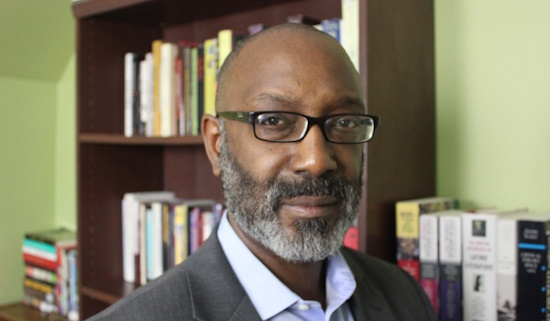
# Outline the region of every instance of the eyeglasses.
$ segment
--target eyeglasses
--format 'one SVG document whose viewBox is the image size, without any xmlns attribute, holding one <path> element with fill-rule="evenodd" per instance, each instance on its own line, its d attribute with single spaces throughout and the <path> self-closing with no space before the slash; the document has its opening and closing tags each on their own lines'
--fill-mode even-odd
<svg viewBox="0 0 550 321">
<path fill-rule="evenodd" d="M 378 116 L 363 114 L 338 114 L 321 117 L 312 117 L 292 112 L 278 112 L 270 111 L 250 112 L 230 111 L 218 113 L 217 117 L 243 122 L 247 122 L 252 125 L 254 134 L 256 138 L 264 141 L 275 142 L 296 142 L 302 140 L 307 134 L 310 128 L 314 125 L 319 125 L 327 141 L 335 143 L 346 144 L 351 144 L 368 142 L 373 136 L 374 132 L 378 125 L 380 120 Z"/>
</svg>

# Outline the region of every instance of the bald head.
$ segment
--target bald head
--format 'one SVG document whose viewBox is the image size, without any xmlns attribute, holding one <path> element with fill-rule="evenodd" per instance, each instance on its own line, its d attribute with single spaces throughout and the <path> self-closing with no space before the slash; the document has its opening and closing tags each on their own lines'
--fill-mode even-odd
<svg viewBox="0 0 550 321">
<path fill-rule="evenodd" d="M 251 80 L 251 75 L 261 78 L 273 76 L 280 71 L 289 70 L 299 67 L 308 72 L 322 71 L 323 67 L 338 68 L 338 73 L 344 73 L 355 85 L 357 90 L 361 90 L 360 82 L 357 73 L 345 51 L 333 37 L 308 25 L 292 23 L 288 23 L 269 28 L 237 44 L 220 69 L 218 76 L 218 84 L 216 96 L 216 112 L 239 109 L 243 106 L 231 106 L 234 102 L 238 101 L 234 87 Z"/>
</svg>

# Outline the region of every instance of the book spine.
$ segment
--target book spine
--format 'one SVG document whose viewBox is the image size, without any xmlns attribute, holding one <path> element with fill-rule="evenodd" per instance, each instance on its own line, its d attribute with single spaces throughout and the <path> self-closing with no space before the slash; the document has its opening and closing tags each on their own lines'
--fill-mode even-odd
<svg viewBox="0 0 550 321">
<path fill-rule="evenodd" d="M 188 217 L 187 206 L 183 204 L 176 206 L 174 210 L 174 239 L 175 265 L 179 264 L 187 258 L 188 254 L 189 245 L 188 240 Z"/>
<path fill-rule="evenodd" d="M 206 114 L 215 115 L 215 102 L 216 80 L 216 76 L 218 68 L 218 43 L 217 38 L 212 38 L 205 41 L 204 46 L 204 106 Z"/>
<path fill-rule="evenodd" d="M 463 213 L 463 237 L 464 241 L 463 254 L 463 273 L 464 295 L 463 305 L 464 311 L 464 321 L 491 320 L 497 320 L 496 293 L 496 236 L 495 232 L 496 226 L 496 215 L 478 213 Z"/>
<path fill-rule="evenodd" d="M 153 73 L 154 75 L 153 57 L 152 53 L 147 53 L 145 56 L 143 68 L 142 72 L 143 78 L 141 89 L 141 96 L 143 109 L 142 110 L 142 120 L 145 124 L 145 136 L 150 137 L 154 136 L 154 94 Z"/>
<path fill-rule="evenodd" d="M 438 217 L 434 215 L 424 214 L 419 217 L 419 252 L 420 274 L 420 283 L 427 295 L 434 308 L 435 311 L 439 311 L 439 291 L 438 251 Z"/>
<path fill-rule="evenodd" d="M 191 48 L 191 135 L 198 135 L 199 133 L 198 126 L 199 128 L 199 106 L 198 77 L 198 47 Z"/>
<path fill-rule="evenodd" d="M 57 279 L 56 274 L 57 273 L 47 270 L 41 268 L 28 265 L 25 265 L 25 275 L 30 278 L 49 283 L 55 283 Z"/>
<path fill-rule="evenodd" d="M 420 271 L 418 242 L 419 232 L 419 212 L 418 205 L 414 203 L 402 202 L 398 202 L 396 205 L 396 225 L 397 247 L 397 265 L 402 268 L 414 277 L 418 282 L 420 278 Z"/>
<path fill-rule="evenodd" d="M 37 241 L 30 239 L 25 238 L 23 242 L 23 246 L 25 247 L 32 248 L 42 251 L 42 252 L 56 254 L 56 250 L 54 245 L 47 243 Z"/>
<path fill-rule="evenodd" d="M 517 219 L 499 217 L 497 220 L 497 275 L 497 312 L 499 321 L 516 321 L 517 299 L 517 249 L 518 245 L 517 240 Z"/>
<path fill-rule="evenodd" d="M 439 218 L 439 252 L 440 266 L 439 270 L 440 274 L 439 292 L 440 302 L 439 316 L 441 321 L 462 321 L 462 241 L 461 216 L 443 216 Z"/>
<path fill-rule="evenodd" d="M 329 35 L 333 37 L 339 42 L 341 41 L 340 32 L 340 19 L 338 18 L 334 18 L 332 19 L 326 19 L 321 21 L 322 30 Z"/>
<path fill-rule="evenodd" d="M 218 52 L 218 60 L 219 68 L 222 68 L 221 67 L 225 61 L 225 60 L 232 50 L 233 44 L 233 31 L 230 29 L 223 29 L 225 30 L 220 30 L 218 33 L 218 43 L 219 47 Z"/>
<path fill-rule="evenodd" d="M 160 133 L 162 137 L 166 137 L 173 136 L 173 130 L 174 132 L 173 124 L 175 111 L 174 110 L 174 97 L 175 99 L 174 91 L 175 63 L 176 45 L 172 43 L 162 43 L 161 48 L 160 77 L 159 76 L 160 86 L 159 92 L 160 94 L 160 99 L 161 129 Z"/>
<path fill-rule="evenodd" d="M 204 102 L 204 45 L 199 43 L 198 47 L 197 60 L 197 103 L 198 107 L 197 122 L 197 135 L 201 133 L 201 126 L 200 126 L 202 118 L 205 109 Z"/>
<path fill-rule="evenodd" d="M 22 251 L 27 254 L 35 256 L 41 258 L 45 260 L 53 261 L 57 261 L 57 254 L 56 252 L 52 253 L 49 251 L 47 251 L 33 247 L 23 245 Z"/>
<path fill-rule="evenodd" d="M 23 254 L 23 259 L 25 263 L 35 266 L 54 271 L 57 269 L 57 262 L 55 261 L 46 260 L 42 258 L 30 254 L 24 253 Z"/>
<path fill-rule="evenodd" d="M 137 205 L 135 199 L 126 194 L 121 203 L 122 209 L 122 241 L 123 263 L 123 279 L 127 282 L 135 282 L 134 250 L 134 245 L 133 243 L 135 239 L 134 231 L 134 214 L 133 207 Z"/>
<path fill-rule="evenodd" d="M 518 250 L 517 301 L 517 320 L 544 320 L 546 317 L 546 281 L 547 253 L 545 229 L 545 222 L 535 221 L 520 220 L 518 223 Z"/>
<path fill-rule="evenodd" d="M 340 42 L 350 58 L 357 71 L 359 71 L 359 17 L 360 7 L 359 0 L 342 0 L 341 4 L 342 6 L 342 18 L 340 24 Z"/>
<path fill-rule="evenodd" d="M 134 84 L 136 80 L 134 76 L 135 76 L 135 68 L 134 59 L 136 55 L 135 53 L 125 53 L 124 63 L 125 61 L 124 68 L 124 91 L 125 89 L 124 95 L 125 99 L 124 100 L 125 107 L 124 120 L 124 135 L 127 137 L 131 137 L 133 134 L 133 128 L 134 98 Z"/>
<path fill-rule="evenodd" d="M 156 40 L 152 42 L 153 68 L 153 136 L 161 136 L 161 126 L 160 91 L 160 78 L 161 56 L 161 52 L 162 40 Z"/>
</svg>

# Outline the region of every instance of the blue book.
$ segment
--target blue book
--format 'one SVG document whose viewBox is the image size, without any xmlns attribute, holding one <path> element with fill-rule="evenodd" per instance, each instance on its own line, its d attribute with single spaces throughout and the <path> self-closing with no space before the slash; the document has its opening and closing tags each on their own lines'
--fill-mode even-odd
<svg viewBox="0 0 550 321">
<path fill-rule="evenodd" d="M 340 32 L 340 19 L 338 18 L 332 18 L 334 19 L 330 19 L 322 20 L 321 24 L 322 26 L 322 30 L 326 33 L 330 35 L 340 42 L 341 41 Z"/>
</svg>

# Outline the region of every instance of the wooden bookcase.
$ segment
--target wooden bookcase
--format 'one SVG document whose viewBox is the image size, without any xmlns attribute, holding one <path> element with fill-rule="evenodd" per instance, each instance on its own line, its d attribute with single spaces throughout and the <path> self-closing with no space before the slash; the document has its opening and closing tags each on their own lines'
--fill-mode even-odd
<svg viewBox="0 0 550 321">
<path fill-rule="evenodd" d="M 265 1 L 243 0 L 226 1 L 158 0 L 80 0 L 72 4 L 77 23 L 77 165 L 80 292 L 80 315 L 84 319 L 105 308 L 134 289 L 133 285 L 124 282 L 122 276 L 121 199 L 125 192 L 168 189 L 185 198 L 208 197 L 223 201 L 220 181 L 213 176 L 200 137 L 148 138 L 127 138 L 123 136 L 124 76 L 124 54 L 129 51 L 148 52 L 154 39 L 203 41 L 216 35 L 219 29 L 232 28 L 238 33 L 244 33 L 249 25 L 261 22 L 267 25 L 283 23 L 289 15 L 302 14 L 320 19 L 341 17 L 341 0 L 269 0 Z M 365 145 L 365 185 L 359 216 L 360 250 L 390 261 L 395 258 L 394 203 L 398 200 L 435 194 L 434 36 L 432 0 L 409 2 L 390 0 L 360 0 L 360 72 L 369 113 L 381 115 L 382 122 L 374 140 Z"/>
</svg>

